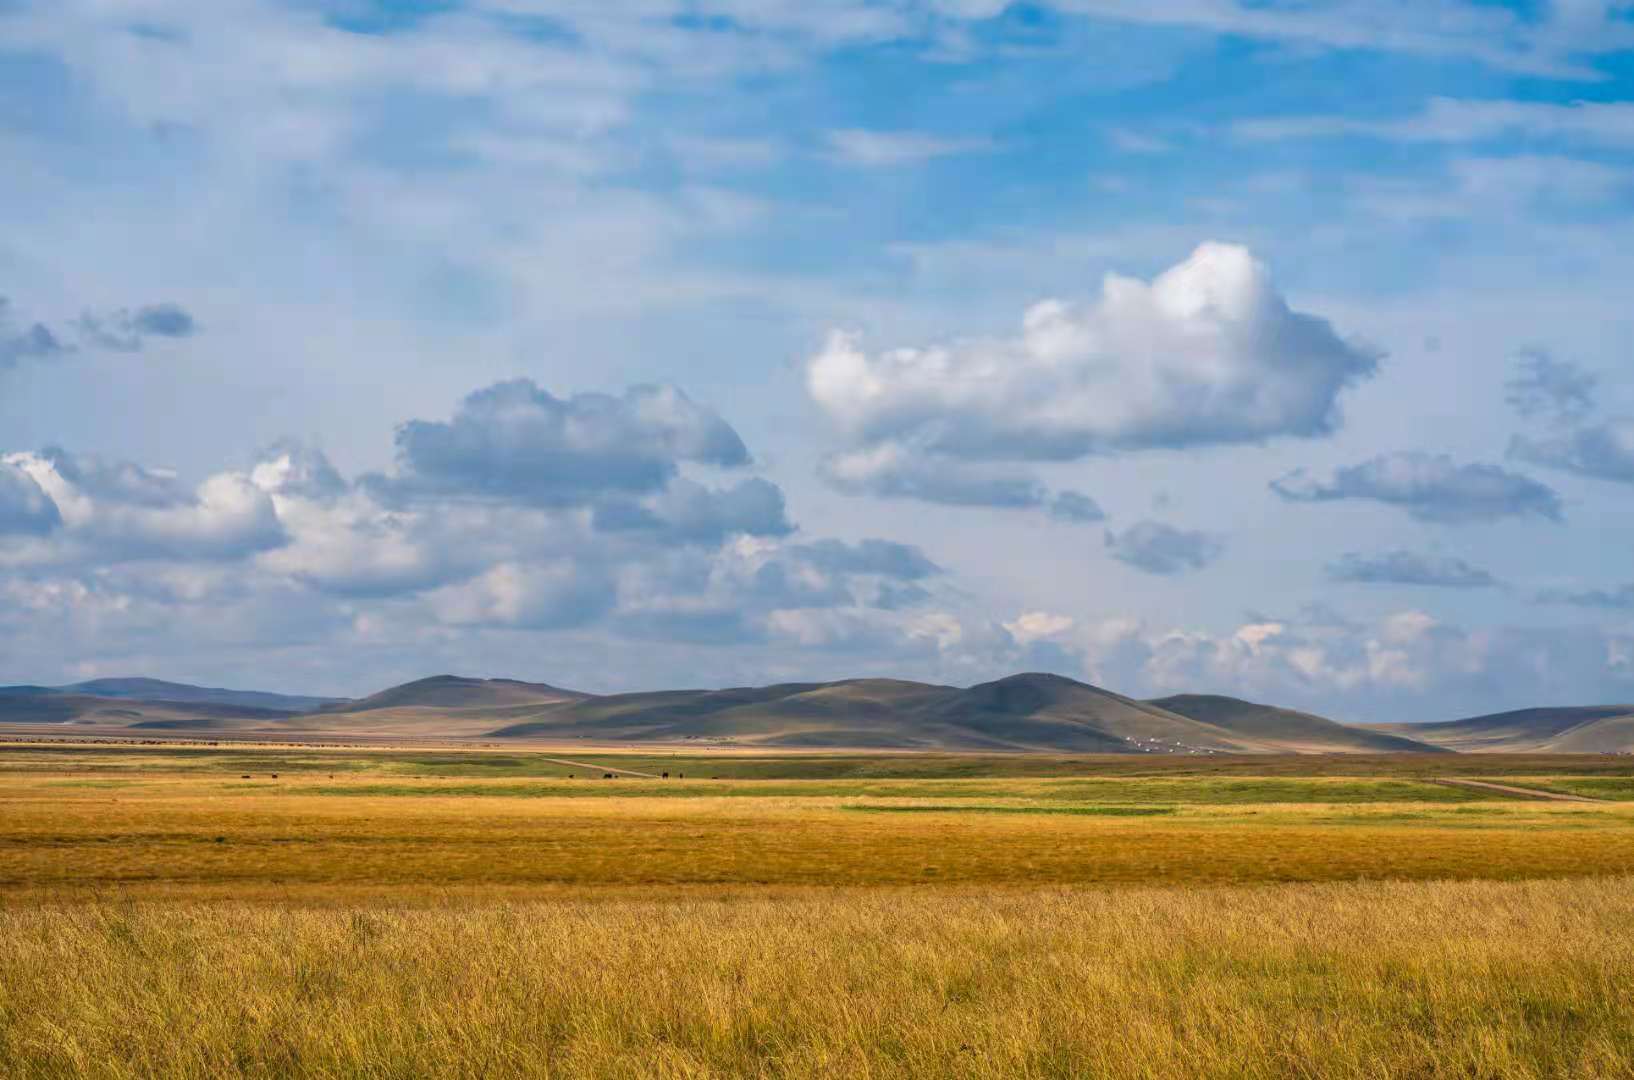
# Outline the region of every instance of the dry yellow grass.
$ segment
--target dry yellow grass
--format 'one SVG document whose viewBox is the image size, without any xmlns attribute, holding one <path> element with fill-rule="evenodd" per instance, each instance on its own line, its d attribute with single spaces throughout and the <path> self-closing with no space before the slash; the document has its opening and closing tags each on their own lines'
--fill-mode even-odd
<svg viewBox="0 0 1634 1080">
<path fill-rule="evenodd" d="M 1627 1077 L 1634 1067 L 1634 880 L 1567 882 L 1308 885 L 1204 890 L 1057 891 L 963 895 L 931 890 L 833 890 L 802 897 L 551 902 L 453 908 L 301 910 L 239 905 L 83 905 L 0 910 L 0 1075 L 11 1077 L 213 1077 L 236 1075 L 347 1077 L 944 1076 L 995 1077 Z"/>
<path fill-rule="evenodd" d="M 122 892 L 139 896 L 265 898 L 325 902 L 499 888 L 512 897 L 604 888 L 944 884 L 991 887 L 1086 884 L 1213 884 L 1371 879 L 1515 878 L 1634 873 L 1634 805 L 1487 801 L 1465 804 L 1290 804 L 1178 805 L 1155 817 L 991 812 L 995 799 L 949 796 L 951 782 L 919 781 L 915 797 L 857 800 L 838 796 L 568 797 L 373 796 L 307 795 L 193 779 L 160 780 L 122 788 L 58 786 L 46 778 L 13 779 L 0 786 L 0 899 Z M 1055 810 L 1072 805 L 1037 796 L 1039 781 L 1017 781 L 1007 809 Z M 856 806 L 949 806 L 946 812 L 863 813 Z"/>
<path fill-rule="evenodd" d="M 1263 774 L 1095 773 L 1068 778 L 722 780 L 704 785 L 539 778 L 532 763 L 458 756 L 412 764 L 461 774 L 419 777 L 402 760 L 310 752 L 254 759 L 262 776 L 242 782 L 240 757 L 143 752 L 0 758 L 0 1077 L 848 1076 L 1095 1077 L 1634 1077 L 1634 802 L 1550 803 L 1426 784 L 1392 772 L 1323 776 L 1320 765 L 1272 762 Z M 1627 765 L 1589 785 L 1620 792 Z"/>
</svg>

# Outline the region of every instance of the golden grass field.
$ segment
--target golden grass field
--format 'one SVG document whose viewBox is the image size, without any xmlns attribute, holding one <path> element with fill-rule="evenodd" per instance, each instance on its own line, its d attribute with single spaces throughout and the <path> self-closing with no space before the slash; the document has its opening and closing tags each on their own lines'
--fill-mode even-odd
<svg viewBox="0 0 1634 1080">
<path fill-rule="evenodd" d="M 1432 769 L 1422 759 L 1080 760 L 801 757 L 736 759 L 533 753 L 0 745 L 0 1076 L 771 1076 L 1510 1077 L 1634 1076 L 1634 801 L 1634 759 L 1444 758 Z M 1460 776 L 1590 798 L 1571 803 L 1442 785 Z M 603 779 L 609 768 L 673 774 L 671 779 Z"/>
</svg>

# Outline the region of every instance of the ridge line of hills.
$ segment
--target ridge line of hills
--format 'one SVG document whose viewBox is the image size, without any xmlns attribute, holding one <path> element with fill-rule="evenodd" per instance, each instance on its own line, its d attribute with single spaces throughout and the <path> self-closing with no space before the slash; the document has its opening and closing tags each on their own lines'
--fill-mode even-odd
<svg viewBox="0 0 1634 1080">
<path fill-rule="evenodd" d="M 202 687 L 142 678 L 100 679 L 58 687 L 0 686 L 0 732 L 54 727 L 80 734 L 187 734 L 289 739 L 347 737 L 453 739 L 781 749 L 848 749 L 1104 753 L 1227 754 L 1259 753 L 1634 752 L 1634 705 L 1528 709 L 1439 723 L 1347 725 L 1313 714 L 1219 695 L 1183 694 L 1142 701 L 1058 675 L 1028 672 L 965 688 L 885 678 L 595 695 L 542 683 L 443 675 L 407 682 L 355 700 Z"/>
</svg>

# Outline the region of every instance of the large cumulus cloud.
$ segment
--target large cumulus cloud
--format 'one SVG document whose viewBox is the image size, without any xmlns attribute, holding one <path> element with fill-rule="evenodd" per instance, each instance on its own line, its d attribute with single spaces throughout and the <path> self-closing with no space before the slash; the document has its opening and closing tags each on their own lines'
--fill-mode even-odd
<svg viewBox="0 0 1634 1080">
<path fill-rule="evenodd" d="M 971 484 L 962 469 L 992 462 L 1059 462 L 1119 451 L 1256 443 L 1280 436 L 1311 437 L 1330 433 L 1339 423 L 1338 397 L 1344 388 L 1373 374 L 1379 361 L 1377 351 L 1342 337 L 1322 317 L 1293 310 L 1275 288 L 1267 267 L 1243 247 L 1209 242 L 1150 282 L 1109 274 L 1099 297 L 1081 304 L 1049 299 L 1027 309 L 1018 335 L 999 340 L 967 340 L 869 353 L 853 335 L 835 332 L 806 368 L 807 391 L 850 444 L 824 470 L 841 488 L 948 502 L 962 501 L 1004 506 L 1041 504 L 1022 482 Z"/>
</svg>

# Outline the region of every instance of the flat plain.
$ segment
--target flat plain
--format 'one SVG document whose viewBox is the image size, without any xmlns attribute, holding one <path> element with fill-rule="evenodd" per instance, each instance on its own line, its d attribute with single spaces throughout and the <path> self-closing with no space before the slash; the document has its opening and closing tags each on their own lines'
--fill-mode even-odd
<svg viewBox="0 0 1634 1080">
<path fill-rule="evenodd" d="M 1634 1068 L 1634 758 L 1503 755 L 1264 757 L 700 753 L 16 742 L 0 746 L 0 1076 L 316 1075 L 1627 1076 Z M 1513 793 L 1447 782 L 1501 783 Z"/>
</svg>

